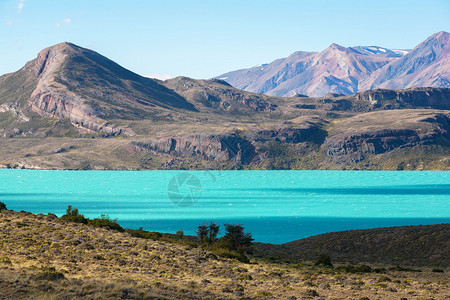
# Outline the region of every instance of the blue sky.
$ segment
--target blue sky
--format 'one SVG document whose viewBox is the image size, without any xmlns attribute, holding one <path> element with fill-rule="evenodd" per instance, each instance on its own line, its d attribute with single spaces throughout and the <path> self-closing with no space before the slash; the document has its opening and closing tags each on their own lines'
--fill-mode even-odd
<svg viewBox="0 0 450 300">
<path fill-rule="evenodd" d="M 389 0 L 364 1 L 336 0 L 279 0 L 275 1 L 257 0 L 204 0 L 94 0 L 0 0 L 0 74 L 14 71 L 22 67 L 26 61 L 33 59 L 41 49 L 63 41 L 68 41 L 95 50 L 133 71 L 145 76 L 158 74 L 175 76 L 182 75 L 197 78 L 209 78 L 229 71 L 272 61 L 299 50 L 321 51 L 333 42 L 345 46 L 374 45 L 397 49 L 412 48 L 432 34 L 441 31 L 450 31 L 450 0 Z"/>
</svg>

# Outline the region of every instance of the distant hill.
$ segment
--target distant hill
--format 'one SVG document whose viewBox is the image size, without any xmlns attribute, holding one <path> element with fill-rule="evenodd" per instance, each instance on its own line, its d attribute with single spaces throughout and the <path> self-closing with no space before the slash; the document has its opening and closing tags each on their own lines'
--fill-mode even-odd
<svg viewBox="0 0 450 300">
<path fill-rule="evenodd" d="M 450 257 L 450 224 L 407 226 L 345 231 L 328 233 L 310 237 L 280 245 L 262 244 L 256 244 L 256 254 L 266 257 L 274 257 L 279 259 L 296 260 L 302 259 L 311 260 L 316 258 L 320 254 L 326 253 L 335 261 L 376 263 L 409 266 L 426 266 L 449 267 Z"/>
<path fill-rule="evenodd" d="M 395 50 L 374 46 L 345 47 L 333 44 L 322 52 L 296 52 L 286 58 L 276 60 L 273 62 L 248 69 L 239 70 L 226 73 L 216 77 L 228 82 L 235 87 L 248 91 L 275 96 L 293 96 L 298 93 L 314 97 L 320 97 L 330 93 L 350 94 L 371 89 L 379 88 L 400 89 L 418 87 L 450 87 L 450 34 L 446 32 L 440 32 L 431 36 L 412 50 Z"/>
<path fill-rule="evenodd" d="M 62 43 L 43 50 L 20 70 L 0 77 L 0 167 L 11 168 L 82 169 L 393 169 L 450 169 L 450 88 L 376 89 L 345 96 L 348 91 L 337 90 L 315 99 L 297 94 L 292 97 L 277 97 L 240 90 L 220 79 L 202 80 L 180 77 L 164 81 L 143 77 L 124 68 L 98 53 L 69 43 Z M 390 60 L 404 59 L 409 54 L 377 47 L 358 47 L 351 49 L 333 45 L 318 56 L 329 64 L 341 63 L 335 53 L 346 53 L 344 61 L 352 63 L 368 75 Z M 315 54 L 301 52 L 293 55 L 292 60 L 307 58 Z M 341 70 L 342 75 L 357 74 L 355 69 Z M 360 58 L 370 53 L 371 63 Z M 411 52 L 425 53 L 416 49 Z M 276 65 L 258 68 L 272 68 Z M 321 76 L 313 72 L 311 76 Z"/>
</svg>

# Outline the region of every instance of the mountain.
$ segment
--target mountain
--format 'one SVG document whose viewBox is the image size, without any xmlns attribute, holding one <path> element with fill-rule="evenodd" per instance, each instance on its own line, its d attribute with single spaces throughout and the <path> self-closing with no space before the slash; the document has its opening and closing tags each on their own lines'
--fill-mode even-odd
<svg viewBox="0 0 450 300">
<path fill-rule="evenodd" d="M 347 169 L 450 169 L 450 88 L 414 88 L 401 90 L 377 89 L 351 95 L 342 95 L 356 88 L 348 83 L 347 90 L 339 89 L 322 97 L 314 98 L 297 95 L 293 97 L 278 97 L 239 90 L 221 79 L 202 80 L 180 77 L 164 81 L 142 77 L 124 68 L 98 53 L 69 43 L 62 43 L 43 50 L 20 70 L 0 77 L 0 167 L 15 168 L 73 169 Z M 327 80 L 343 81 L 371 75 L 379 66 L 403 58 L 402 53 L 374 47 L 352 49 L 333 45 L 321 53 L 295 53 L 290 59 L 299 70 L 303 67 L 297 60 L 305 60 L 319 67 L 308 71 L 313 78 L 332 65 L 342 79 L 328 75 Z M 280 63 L 254 68 L 257 73 L 284 64 Z M 325 90 L 323 84 L 311 82 L 308 88 Z M 370 63 L 361 58 L 371 56 Z M 365 70 L 362 76 L 358 71 Z"/>
<path fill-rule="evenodd" d="M 163 108 L 195 110 L 192 104 L 188 103 L 185 99 L 151 79 L 142 77 L 123 68 L 112 61 L 91 50 L 85 49 L 69 43 L 62 43 L 43 50 L 39 53 L 36 59 L 30 62 L 22 69 L 16 73 L 4 76 L 0 80 L 0 86 L 5 90 L 22 82 L 26 84 L 25 92 L 17 103 L 24 109 L 34 112 L 40 116 L 67 119 L 74 124 L 90 132 L 101 131 L 112 135 L 122 133 L 121 129 L 110 126 L 106 120 L 111 118 L 126 119 L 140 118 L 144 116 L 148 116 Z M 10 93 L 0 90 L 0 103 L 9 104 L 14 98 L 10 98 Z M 14 85 L 9 84 L 9 81 L 15 81 Z"/>
<path fill-rule="evenodd" d="M 62 43 L 41 51 L 34 60 L 29 62 L 21 70 L 0 77 L 0 104 L 3 111 L 19 110 L 24 120 L 37 116 L 68 120 L 84 132 L 93 133 L 100 132 L 106 135 L 135 135 L 133 129 L 128 126 L 127 121 L 153 120 L 190 118 L 193 112 L 209 113 L 212 109 L 220 113 L 229 114 L 241 110 L 245 113 L 255 110 L 271 110 L 275 105 L 265 102 L 266 96 L 253 94 L 241 91 L 221 81 L 198 81 L 181 77 L 165 82 L 140 76 L 122 67 L 105 57 L 91 50 L 82 48 L 70 43 Z"/>
<path fill-rule="evenodd" d="M 361 84 L 360 90 L 366 90 L 376 88 L 401 89 L 415 87 L 427 87 L 431 86 L 438 87 L 450 87 L 450 34 L 445 32 L 440 32 L 430 37 L 404 56 L 393 62 L 384 66 L 372 74 L 369 79 Z"/>
<path fill-rule="evenodd" d="M 441 32 L 433 35 L 412 50 L 395 50 L 374 46 L 343 47 L 336 44 L 333 44 L 322 52 L 296 52 L 286 58 L 277 60 L 271 63 L 248 69 L 233 71 L 216 77 L 228 82 L 233 86 L 248 91 L 275 96 L 293 96 L 297 94 L 320 97 L 329 93 L 352 94 L 370 89 L 381 88 L 398 89 L 414 87 L 450 87 L 450 81 L 450 54 L 449 33 Z"/>
</svg>

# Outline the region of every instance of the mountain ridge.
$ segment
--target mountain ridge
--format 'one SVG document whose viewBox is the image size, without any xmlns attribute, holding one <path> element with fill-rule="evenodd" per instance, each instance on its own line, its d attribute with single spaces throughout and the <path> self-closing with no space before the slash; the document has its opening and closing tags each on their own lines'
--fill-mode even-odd
<svg viewBox="0 0 450 300">
<path fill-rule="evenodd" d="M 344 90 L 336 90 L 321 97 L 277 97 L 240 90 L 220 79 L 202 80 L 180 77 L 164 81 L 145 78 L 126 69 L 98 53 L 69 43 L 61 43 L 40 51 L 36 58 L 16 72 L 0 76 L 0 167 L 15 168 L 73 169 L 354 169 L 450 169 L 450 101 L 450 88 L 413 88 L 401 90 L 378 89 L 346 96 Z M 339 73 L 353 79 L 356 69 L 347 66 L 350 62 L 369 76 L 377 65 L 393 59 L 377 48 L 370 64 L 364 64 L 356 50 L 334 44 L 320 54 L 321 61 L 315 53 L 298 52 L 290 56 L 293 64 L 299 58 L 309 60 L 309 64 L 341 64 Z M 339 82 L 344 80 L 330 74 L 326 80 Z M 255 72 L 274 66 L 255 66 Z M 306 68 L 302 63 L 296 63 L 298 69 Z M 295 78 L 295 72 L 284 75 Z M 336 54 L 345 54 L 337 58 Z"/>
<path fill-rule="evenodd" d="M 308 56 L 299 56 L 300 50 L 283 59 L 279 59 L 265 65 L 264 70 L 244 69 L 229 72 L 214 78 L 222 78 L 233 86 L 248 91 L 286 97 L 302 94 L 314 97 L 320 97 L 330 93 L 352 94 L 375 88 L 383 88 L 398 89 L 416 87 L 450 87 L 450 49 L 449 33 L 442 31 L 431 36 L 411 50 L 396 50 L 375 46 L 366 46 L 344 47 L 334 43 L 327 48 L 320 52 L 308 52 Z"/>
</svg>

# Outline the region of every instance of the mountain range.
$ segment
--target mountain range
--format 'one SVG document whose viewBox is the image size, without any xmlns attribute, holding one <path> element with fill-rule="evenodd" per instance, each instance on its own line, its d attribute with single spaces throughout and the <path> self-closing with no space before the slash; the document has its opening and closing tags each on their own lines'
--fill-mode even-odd
<svg viewBox="0 0 450 300">
<path fill-rule="evenodd" d="M 425 87 L 402 89 L 376 89 L 349 95 L 329 93 L 322 97 L 278 97 L 241 90 L 220 79 L 202 80 L 180 77 L 164 81 L 143 77 L 124 68 L 98 53 L 70 43 L 61 43 L 40 51 L 35 59 L 16 72 L 0 76 L 0 167 L 13 168 L 74 169 L 334 169 L 450 169 L 450 89 Z M 377 48 L 355 47 L 352 52 L 372 51 L 373 61 L 369 63 L 362 61 L 359 55 L 352 54 L 353 61 L 368 70 L 382 70 L 386 60 L 399 61 L 414 52 L 424 53 L 418 48 L 407 53 Z M 342 47 L 335 45 L 321 55 L 334 61 L 331 51 Z M 392 73 L 392 80 L 409 70 L 404 69 Z M 313 54 L 297 53 L 296 57 L 307 57 Z M 440 49 L 431 39 L 429 43 Z"/>
<path fill-rule="evenodd" d="M 431 36 L 411 50 L 395 50 L 375 46 L 363 47 L 344 47 L 336 44 L 332 44 L 321 52 L 296 52 L 285 58 L 276 60 L 268 64 L 264 64 L 250 68 L 229 72 L 216 77 L 222 79 L 237 88 L 252 92 L 285 97 L 294 96 L 298 94 L 316 97 L 321 97 L 329 93 L 335 93 L 348 95 L 376 88 L 401 89 L 417 87 L 450 87 L 450 34 L 442 31 Z"/>
</svg>

